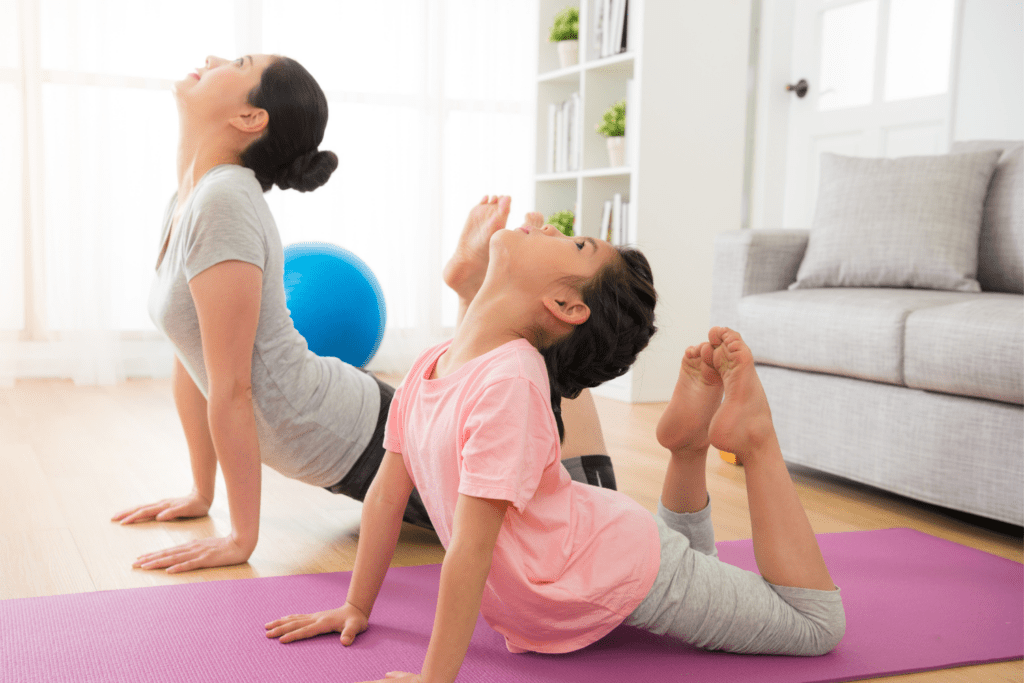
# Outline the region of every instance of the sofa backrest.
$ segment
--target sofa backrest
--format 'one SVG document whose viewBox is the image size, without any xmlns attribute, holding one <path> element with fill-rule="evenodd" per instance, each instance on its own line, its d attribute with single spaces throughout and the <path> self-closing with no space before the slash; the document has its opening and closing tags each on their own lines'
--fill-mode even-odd
<svg viewBox="0 0 1024 683">
<path fill-rule="evenodd" d="M 950 153 L 966 153 L 997 149 L 1005 150 L 998 162 L 990 183 L 985 202 L 984 215 L 979 241 L 979 254 L 977 278 L 983 290 L 1024 294 L 1024 141 L 970 141 L 953 143 Z"/>
</svg>

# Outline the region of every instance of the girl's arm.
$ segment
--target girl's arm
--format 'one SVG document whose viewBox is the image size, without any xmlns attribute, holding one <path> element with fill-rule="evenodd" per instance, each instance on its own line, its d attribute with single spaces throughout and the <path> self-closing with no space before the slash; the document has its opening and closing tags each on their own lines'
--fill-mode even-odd
<svg viewBox="0 0 1024 683">
<path fill-rule="evenodd" d="M 353 574 L 345 604 L 341 607 L 309 615 L 291 615 L 266 624 L 268 638 L 280 637 L 281 642 L 285 643 L 330 632 L 340 632 L 343 645 L 350 645 L 356 636 L 367 628 L 370 614 L 395 551 L 403 517 L 413 486 L 401 455 L 387 450 L 363 503 L 359 540 Z"/>
<path fill-rule="evenodd" d="M 509 502 L 475 497 L 460 494 L 456 506 L 452 538 L 442 566 L 437 609 L 428 650 L 419 679 L 425 683 L 454 681 L 466 654 L 479 613 L 484 586 L 490 570 L 493 552 Z"/>
<path fill-rule="evenodd" d="M 115 515 L 112 520 L 127 524 L 152 520 L 165 521 L 181 518 L 203 517 L 207 514 L 214 497 L 217 462 L 215 449 L 210 434 L 207 416 L 207 401 L 176 355 L 172 378 L 173 396 L 188 446 L 194 483 L 193 491 L 188 495 L 178 498 L 168 498 L 152 504 L 140 505 L 123 511 Z"/>
<path fill-rule="evenodd" d="M 208 268 L 192 279 L 189 285 L 198 316 L 205 364 L 209 384 L 207 414 L 210 436 L 226 484 L 232 529 L 229 537 L 204 539 L 140 557 L 134 566 L 146 569 L 168 568 L 171 573 L 206 567 L 225 566 L 247 562 L 258 541 L 261 482 L 261 462 L 252 402 L 251 362 L 258 324 L 262 290 L 262 270 L 255 265 L 238 261 L 225 261 Z"/>
</svg>

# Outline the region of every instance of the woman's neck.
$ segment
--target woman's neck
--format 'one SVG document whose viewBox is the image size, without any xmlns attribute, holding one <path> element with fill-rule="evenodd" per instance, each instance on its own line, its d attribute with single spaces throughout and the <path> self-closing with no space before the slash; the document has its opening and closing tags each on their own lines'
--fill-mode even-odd
<svg viewBox="0 0 1024 683">
<path fill-rule="evenodd" d="M 178 200 L 183 201 L 189 197 L 196 184 L 210 169 L 222 164 L 241 164 L 240 155 L 230 149 L 217 135 L 192 129 L 182 126 L 180 130 L 177 157 Z"/>
</svg>

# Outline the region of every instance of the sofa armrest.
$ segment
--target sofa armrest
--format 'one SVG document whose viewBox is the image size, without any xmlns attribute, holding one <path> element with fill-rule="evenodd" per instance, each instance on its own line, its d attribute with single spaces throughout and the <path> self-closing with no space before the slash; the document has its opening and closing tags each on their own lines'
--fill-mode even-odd
<svg viewBox="0 0 1024 683">
<path fill-rule="evenodd" d="M 786 229 L 762 230 L 746 229 L 722 233 L 717 236 L 714 249 L 711 324 L 738 328 L 738 305 L 741 298 L 748 295 L 783 290 L 794 282 L 808 243 L 809 230 Z"/>
</svg>

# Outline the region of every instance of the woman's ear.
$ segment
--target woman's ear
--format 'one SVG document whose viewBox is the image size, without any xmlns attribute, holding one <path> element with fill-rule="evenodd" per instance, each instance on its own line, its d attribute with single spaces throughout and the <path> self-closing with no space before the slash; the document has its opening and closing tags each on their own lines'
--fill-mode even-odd
<svg viewBox="0 0 1024 683">
<path fill-rule="evenodd" d="M 590 310 L 579 295 L 575 294 L 565 297 L 543 297 L 543 303 L 547 310 L 561 322 L 575 326 L 583 323 L 589 318 Z"/>
<path fill-rule="evenodd" d="M 229 120 L 229 123 L 237 129 L 244 133 L 260 133 L 269 125 L 269 115 L 265 109 L 259 108 L 253 108 L 236 116 Z"/>
</svg>

